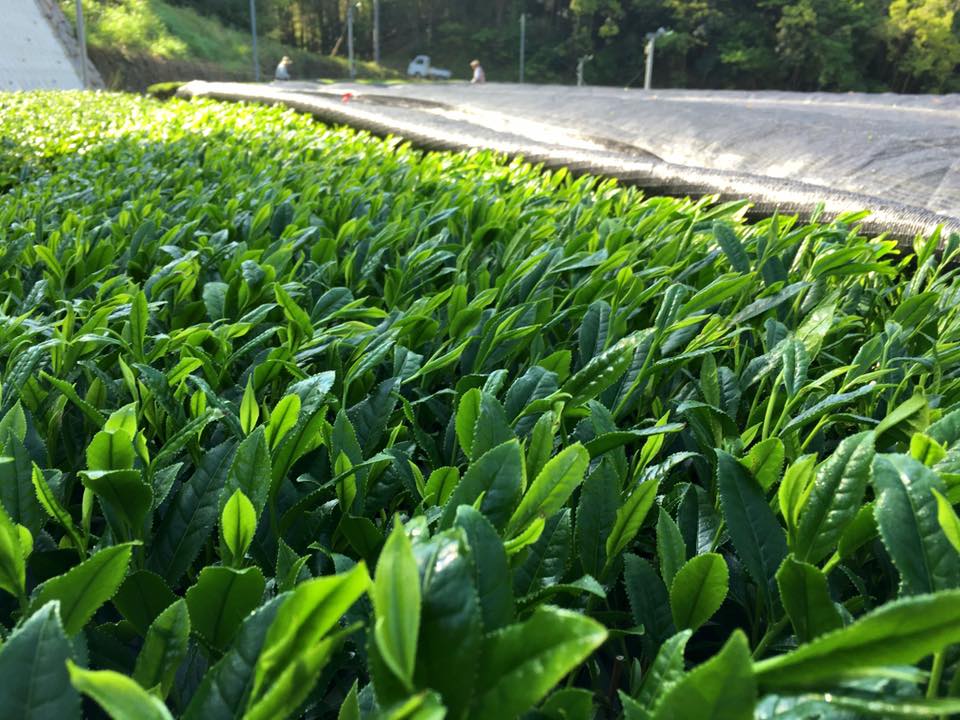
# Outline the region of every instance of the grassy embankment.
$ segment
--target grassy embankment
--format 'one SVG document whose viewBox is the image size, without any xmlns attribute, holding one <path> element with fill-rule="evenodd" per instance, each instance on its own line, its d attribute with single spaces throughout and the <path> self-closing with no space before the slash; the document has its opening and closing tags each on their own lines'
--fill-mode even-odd
<svg viewBox="0 0 960 720">
<path fill-rule="evenodd" d="M 177 7 L 159 0 L 125 0 L 119 4 L 107 3 L 102 0 L 84 0 L 89 52 L 108 86 L 114 89 L 143 90 L 154 83 L 194 79 L 251 80 L 253 75 L 250 34 L 223 25 L 214 18 L 201 15 L 189 8 Z M 349 73 L 346 59 L 298 50 L 269 37 L 261 37 L 257 46 L 261 68 L 265 77 L 271 77 L 275 64 L 286 54 L 294 60 L 294 76 L 308 78 L 345 78 Z M 398 76 L 396 72 L 369 62 L 358 62 L 358 77 L 369 79 L 386 79 Z M 73 19 L 73 0 L 60 0 L 65 14 Z"/>
</svg>

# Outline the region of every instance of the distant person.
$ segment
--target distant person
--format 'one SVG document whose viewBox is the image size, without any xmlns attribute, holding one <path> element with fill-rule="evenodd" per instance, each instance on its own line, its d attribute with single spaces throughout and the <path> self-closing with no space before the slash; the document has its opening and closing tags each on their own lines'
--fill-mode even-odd
<svg viewBox="0 0 960 720">
<path fill-rule="evenodd" d="M 472 84 L 482 84 L 486 82 L 485 74 L 479 60 L 475 59 L 469 64 L 473 70 L 473 75 L 471 81 Z"/>
<path fill-rule="evenodd" d="M 291 79 L 290 76 L 289 69 L 293 62 L 288 56 L 284 56 L 278 65 L 275 72 L 275 79 L 279 81 L 286 81 Z"/>
</svg>

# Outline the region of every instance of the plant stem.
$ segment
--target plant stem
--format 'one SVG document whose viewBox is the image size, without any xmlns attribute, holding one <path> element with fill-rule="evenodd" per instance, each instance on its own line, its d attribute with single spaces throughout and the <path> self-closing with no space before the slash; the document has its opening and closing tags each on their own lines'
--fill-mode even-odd
<svg viewBox="0 0 960 720">
<path fill-rule="evenodd" d="M 829 559 L 825 564 L 822 569 L 823 574 L 827 575 L 838 565 L 840 561 L 840 557 L 837 551 Z"/>
<path fill-rule="evenodd" d="M 773 417 L 774 408 L 776 404 L 778 397 L 779 384 L 783 376 L 782 372 L 774 382 L 769 398 L 767 402 L 761 434 L 761 440 L 766 440 L 769 436 L 770 427 Z"/>
<path fill-rule="evenodd" d="M 926 697 L 931 699 L 938 697 L 939 687 L 945 664 L 946 655 L 944 649 L 935 653 L 927 690 Z"/>
<path fill-rule="evenodd" d="M 761 659 L 766 650 L 773 640 L 777 638 L 788 623 L 788 618 L 785 615 L 767 629 L 767 631 L 757 645 L 752 654 L 752 658 L 755 660 Z"/>
</svg>

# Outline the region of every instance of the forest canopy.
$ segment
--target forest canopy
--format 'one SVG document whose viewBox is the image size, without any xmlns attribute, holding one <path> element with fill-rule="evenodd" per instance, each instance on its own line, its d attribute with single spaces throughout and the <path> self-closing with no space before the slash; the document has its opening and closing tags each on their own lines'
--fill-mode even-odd
<svg viewBox="0 0 960 720">
<path fill-rule="evenodd" d="M 672 31 L 657 41 L 655 80 L 657 86 L 714 88 L 939 92 L 960 90 L 956 69 L 960 61 L 959 0 L 494 0 L 486 2 L 459 0 L 380 0 L 383 61 L 401 67 L 414 53 L 430 53 L 436 62 L 465 75 L 464 66 L 472 56 L 481 56 L 492 80 L 516 80 L 521 14 L 526 14 L 526 80 L 572 82 L 578 58 L 592 55 L 585 72 L 589 84 L 633 85 L 642 81 L 645 35 L 661 27 Z M 260 30 L 290 45 L 321 54 L 345 54 L 346 0 L 257 0 Z M 238 0 L 173 0 L 237 27 L 249 26 L 249 3 Z M 367 58 L 372 54 L 372 0 L 360 0 L 355 11 L 358 53 Z"/>
</svg>

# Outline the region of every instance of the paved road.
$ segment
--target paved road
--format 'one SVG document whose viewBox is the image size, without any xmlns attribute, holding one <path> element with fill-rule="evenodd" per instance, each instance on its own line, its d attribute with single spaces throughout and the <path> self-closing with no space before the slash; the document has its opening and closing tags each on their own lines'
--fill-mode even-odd
<svg viewBox="0 0 960 720">
<path fill-rule="evenodd" d="M 783 178 L 872 196 L 960 218 L 960 96 L 913 96 L 853 94 L 660 90 L 652 91 L 488 83 L 481 87 L 460 83 L 415 83 L 402 85 L 322 84 L 292 82 L 277 85 L 293 91 L 338 95 L 350 91 L 356 103 L 373 104 L 405 116 L 421 113 L 439 123 L 471 128 L 478 133 L 490 133 L 585 149 L 602 148 L 662 159 L 677 164 Z"/>
</svg>

